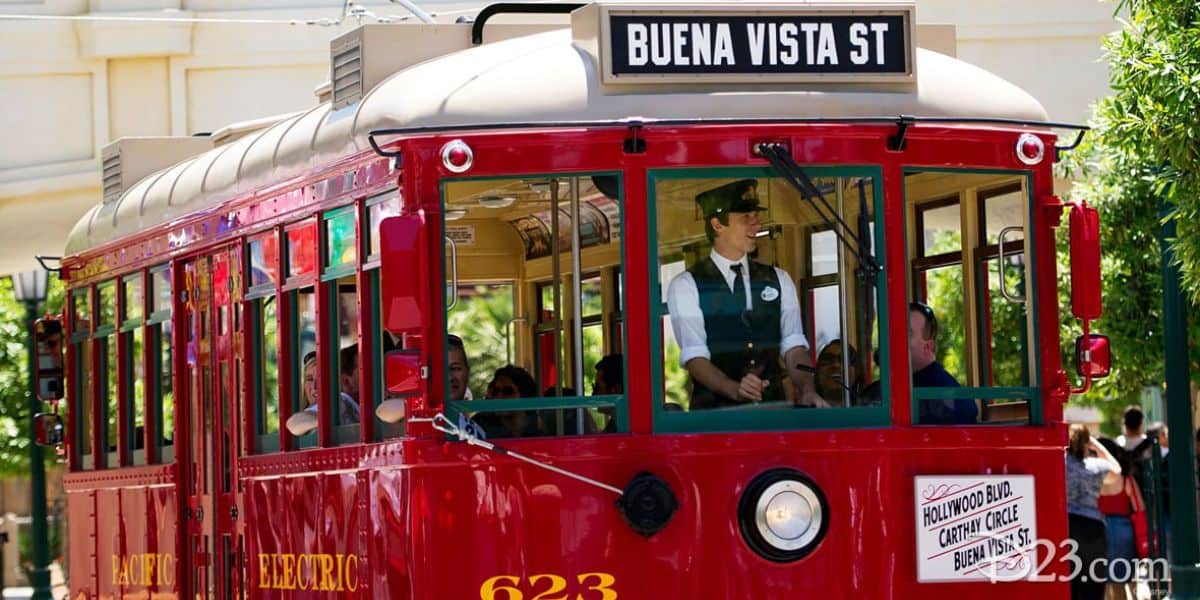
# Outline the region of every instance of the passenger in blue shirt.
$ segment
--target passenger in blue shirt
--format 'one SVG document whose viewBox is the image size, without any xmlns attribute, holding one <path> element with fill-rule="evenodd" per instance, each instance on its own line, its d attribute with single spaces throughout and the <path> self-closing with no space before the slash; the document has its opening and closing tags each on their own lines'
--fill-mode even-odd
<svg viewBox="0 0 1200 600">
<path fill-rule="evenodd" d="M 929 306 L 919 302 L 910 302 L 909 307 L 909 339 L 914 388 L 921 387 L 960 387 L 959 382 L 943 368 L 936 359 L 938 324 L 935 314 Z M 974 400 L 969 398 L 958 398 L 954 399 L 919 399 L 919 424 L 976 424 L 978 409 Z"/>
</svg>

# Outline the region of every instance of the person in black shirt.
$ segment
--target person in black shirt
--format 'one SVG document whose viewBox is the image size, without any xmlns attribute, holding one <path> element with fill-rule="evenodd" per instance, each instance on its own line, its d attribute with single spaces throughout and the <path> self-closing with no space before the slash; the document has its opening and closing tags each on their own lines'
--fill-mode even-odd
<svg viewBox="0 0 1200 600">
<path fill-rule="evenodd" d="M 959 382 L 943 368 L 936 359 L 938 324 L 935 314 L 929 306 L 919 302 L 910 302 L 909 307 L 909 344 L 914 387 L 960 387 Z M 970 424 L 976 422 L 978 410 L 974 400 L 969 398 L 958 398 L 954 399 L 923 399 L 919 401 L 919 424 Z"/>
</svg>

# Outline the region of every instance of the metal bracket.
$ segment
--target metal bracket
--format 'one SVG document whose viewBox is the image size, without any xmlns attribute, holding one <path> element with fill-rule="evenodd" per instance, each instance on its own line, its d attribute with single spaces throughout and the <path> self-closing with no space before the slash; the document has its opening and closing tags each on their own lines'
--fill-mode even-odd
<svg viewBox="0 0 1200 600">
<path fill-rule="evenodd" d="M 490 18 L 498 14 L 512 13 L 535 14 L 568 14 L 586 5 L 581 3 L 574 3 L 552 4 L 532 2 L 509 2 L 492 4 L 482 9 L 476 16 L 472 25 L 472 44 L 477 46 L 483 44 L 483 30 L 486 23 Z"/>
<path fill-rule="evenodd" d="M 627 154 L 643 154 L 646 150 L 646 142 L 640 135 L 643 125 L 640 123 L 630 123 L 629 128 L 630 136 L 624 140 L 623 150 Z"/>
<path fill-rule="evenodd" d="M 906 136 L 908 128 L 916 121 L 913 116 L 902 115 L 898 117 L 897 126 L 897 132 L 888 138 L 888 150 L 895 152 L 900 152 L 905 150 L 906 144 Z"/>
</svg>

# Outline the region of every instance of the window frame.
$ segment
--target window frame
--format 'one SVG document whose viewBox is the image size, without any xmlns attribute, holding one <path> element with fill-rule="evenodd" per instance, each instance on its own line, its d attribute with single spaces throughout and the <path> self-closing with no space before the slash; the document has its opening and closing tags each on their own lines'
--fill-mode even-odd
<svg viewBox="0 0 1200 600">
<path fill-rule="evenodd" d="M 879 332 L 880 359 L 879 376 L 881 401 L 879 405 L 823 408 L 819 409 L 767 408 L 744 410 L 668 411 L 664 407 L 664 341 L 661 331 L 668 308 L 662 299 L 667 282 L 659 281 L 657 181 L 673 179 L 701 179 L 780 178 L 770 167 L 749 166 L 662 168 L 647 169 L 647 190 L 649 259 L 650 320 L 652 429 L 654 433 L 681 433 L 759 431 L 783 431 L 887 426 L 891 424 L 890 385 L 891 359 L 888 340 L 892 330 L 888 321 L 889 296 L 885 282 L 887 255 L 878 250 L 884 248 L 884 178 L 882 165 L 805 166 L 805 172 L 810 178 L 833 177 L 841 178 L 868 177 L 872 180 L 871 190 L 875 228 L 873 247 L 880 270 L 876 277 L 876 321 Z M 808 268 L 802 264 L 800 276 Z"/>
<path fill-rule="evenodd" d="M 73 470 L 78 471 L 96 470 L 99 464 L 96 458 L 96 355 L 96 345 L 92 337 L 95 326 L 95 298 L 94 285 L 89 284 L 67 292 L 71 334 L 69 339 L 72 355 L 70 367 L 73 371 L 71 388 L 74 392 L 74 398 L 70 398 L 68 412 L 74 459 Z M 81 302 L 86 307 L 87 327 L 81 329 L 78 308 Z M 85 413 L 89 415 L 87 427 L 82 427 L 78 415 Z M 89 375 L 84 389 L 82 375 L 85 371 Z M 79 351 L 84 347 L 88 348 L 86 353 Z M 85 430 L 87 443 L 83 444 Z"/>
<path fill-rule="evenodd" d="M 630 432 L 629 415 L 629 392 L 627 386 L 625 394 L 597 396 L 585 395 L 586 390 L 576 389 L 577 396 L 548 397 L 540 396 L 533 399 L 476 399 L 464 401 L 445 401 L 446 416 L 456 423 L 460 414 L 468 412 L 477 414 L 484 413 L 556 409 L 600 409 L 611 408 L 615 413 L 618 434 Z M 564 172 L 546 172 L 512 173 L 500 176 L 462 177 L 444 177 L 439 181 L 440 223 L 439 235 L 443 241 L 446 237 L 447 221 L 444 216 L 446 210 L 447 186 L 454 183 L 474 181 L 553 178 L 557 179 L 584 178 L 596 176 L 617 176 L 619 195 L 614 201 L 618 207 L 623 232 L 618 238 L 620 263 L 615 266 L 619 272 L 625 272 L 627 259 L 624 226 L 627 215 L 625 187 L 626 173 L 619 169 L 605 170 L 587 170 Z M 448 311 L 442 310 L 441 336 L 442 365 L 449 364 L 449 346 L 444 341 L 449 332 Z M 439 286 L 442 306 L 448 306 L 447 289 L 451 287 L 444 281 Z M 449 390 L 449 371 L 443 368 L 442 379 L 443 390 Z M 622 343 L 628 336 L 623 319 L 612 327 L 622 327 L 620 339 Z M 624 373 L 628 374 L 628 360 L 625 347 L 617 349 L 623 355 Z M 561 436 L 545 435 L 532 439 L 546 439 L 558 437 L 581 437 L 572 433 Z M 522 285 L 533 285 L 535 281 L 515 281 L 514 292 Z M 595 275 L 601 272 L 600 267 L 583 271 Z M 584 436 L 611 435 L 601 432 L 581 434 Z M 536 321 L 530 328 L 536 339 Z M 580 388 L 584 380 L 584 373 L 580 373 Z M 564 276 L 562 284 L 570 280 Z M 617 306 L 623 306 L 625 302 L 618 302 Z M 441 245 L 445 254 L 444 241 Z M 584 365 L 585 371 L 591 366 Z"/>
<path fill-rule="evenodd" d="M 1026 427 L 1043 425 L 1043 404 L 1045 399 L 1039 336 L 1035 335 L 1029 341 L 1031 367 L 1029 387 L 982 387 L 934 388 L 913 386 L 909 376 L 911 395 L 911 425 L 923 427 L 972 427 L 997 425 L 985 422 L 963 425 L 920 424 L 919 401 L 926 400 L 974 399 L 982 401 L 980 415 L 984 414 L 987 402 L 994 400 L 1024 400 L 1029 402 L 1029 417 L 1027 423 L 1005 425 Z M 1022 241 L 1026 249 L 1036 249 L 1037 232 L 1033 218 L 1036 210 L 1033 188 L 1034 173 L 1027 170 L 904 166 L 901 170 L 903 176 L 919 173 L 939 173 L 961 175 L 999 175 L 1021 180 L 1025 193 L 1026 211 L 1025 236 Z M 909 274 L 907 297 L 926 300 L 917 296 L 917 267 L 928 268 L 919 258 L 912 257 L 910 248 L 917 248 L 920 254 L 923 250 L 923 228 L 918 220 L 912 234 L 917 236 L 918 246 L 909 245 L 909 227 L 905 226 L 905 259 Z M 1027 294 L 1027 327 L 1039 332 L 1041 316 L 1036 309 L 1040 290 L 1035 276 L 1027 276 L 1026 281 L 1030 288 Z M 960 264 L 966 261 L 968 252 L 982 260 L 980 256 L 986 248 L 986 229 L 981 229 L 984 243 L 968 248 L 965 238 L 959 252 L 960 260 L 949 264 Z M 978 208 L 982 208 L 985 199 L 994 195 L 985 195 L 988 191 L 1002 190 L 1013 184 L 979 184 L 977 195 Z M 1025 268 L 1027 275 L 1038 273 L 1036 251 L 1026 251 L 1028 261 Z M 979 281 L 969 283 L 976 292 L 974 298 L 964 297 L 964 304 L 979 299 Z M 983 218 L 981 210 L 974 226 L 983 225 Z M 906 188 L 903 200 L 905 206 L 909 205 Z M 952 196 L 961 203 L 961 194 L 956 193 Z M 928 205 L 922 202 L 916 209 Z M 979 348 L 973 350 L 978 355 Z"/>
</svg>

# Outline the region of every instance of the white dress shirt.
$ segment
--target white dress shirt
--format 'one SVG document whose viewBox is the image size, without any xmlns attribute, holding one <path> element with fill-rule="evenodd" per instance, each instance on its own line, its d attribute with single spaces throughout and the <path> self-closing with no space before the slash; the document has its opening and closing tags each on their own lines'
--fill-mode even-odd
<svg viewBox="0 0 1200 600">
<path fill-rule="evenodd" d="M 707 345 L 704 317 L 701 311 L 697 286 L 690 272 L 685 271 L 673 278 L 669 285 L 667 297 L 673 332 L 680 347 L 680 364 L 684 365 L 693 358 L 711 359 L 711 354 Z M 775 267 L 781 290 L 780 352 L 782 357 L 794 347 L 809 347 L 803 332 L 798 295 L 792 280 L 785 270 Z M 747 310 L 752 310 L 754 301 L 749 281 L 749 265 L 746 255 L 737 261 L 730 261 L 713 250 L 709 255 L 732 292 L 736 276 L 730 267 L 736 263 L 742 265 L 744 294 Z"/>
</svg>

